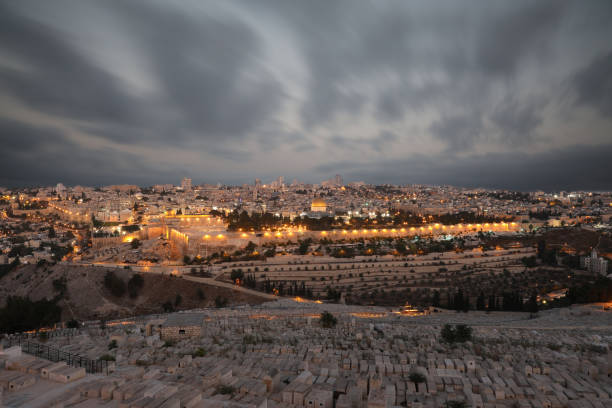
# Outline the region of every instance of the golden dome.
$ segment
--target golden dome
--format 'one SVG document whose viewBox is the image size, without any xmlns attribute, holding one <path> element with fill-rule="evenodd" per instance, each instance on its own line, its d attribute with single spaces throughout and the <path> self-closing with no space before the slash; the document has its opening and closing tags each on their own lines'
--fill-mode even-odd
<svg viewBox="0 0 612 408">
<path fill-rule="evenodd" d="M 324 207 L 326 206 L 326 202 L 324 200 L 320 199 L 314 199 L 312 202 L 312 206 L 319 207 Z"/>
</svg>

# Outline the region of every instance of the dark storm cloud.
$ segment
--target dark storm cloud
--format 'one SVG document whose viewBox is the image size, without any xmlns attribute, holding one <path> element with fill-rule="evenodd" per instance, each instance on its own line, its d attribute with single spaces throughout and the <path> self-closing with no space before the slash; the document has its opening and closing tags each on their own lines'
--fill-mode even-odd
<svg viewBox="0 0 612 408">
<path fill-rule="evenodd" d="M 16 98 L 33 108 L 49 114 L 86 120 L 92 119 L 113 123 L 133 123 L 139 120 L 139 112 L 131 108 L 137 104 L 121 90 L 118 81 L 111 75 L 91 63 L 84 57 L 66 45 L 67 38 L 59 31 L 26 17 L 20 16 L 8 8 L 6 3 L 1 3 L 0 8 L 0 48 L 5 56 L 15 58 L 20 62 L 19 67 L 7 67 L 0 65 L 0 91 Z"/>
<path fill-rule="evenodd" d="M 612 172 L 612 144 L 601 146 L 585 146 L 577 145 L 562 149 L 555 149 L 545 153 L 533 154 L 500 153 L 484 155 L 473 155 L 459 158 L 448 155 L 432 157 L 421 155 L 414 155 L 402 160 L 395 160 L 384 163 L 369 163 L 357 166 L 353 163 L 331 163 L 317 167 L 317 171 L 323 174 L 328 174 L 337 170 L 348 177 L 374 183 L 384 179 L 389 183 L 404 184 L 408 183 L 437 184 L 445 184 L 474 187 L 503 188 L 530 191 L 541 189 L 552 190 L 575 189 L 612 190 L 612 180 L 609 176 Z"/>
<path fill-rule="evenodd" d="M 223 138 L 244 137 L 246 132 L 253 130 L 278 108 L 281 92 L 279 85 L 271 78 L 262 74 L 254 79 L 245 78 L 245 73 L 259 52 L 259 43 L 254 33 L 240 21 L 211 18 L 197 20 L 168 8 L 163 8 L 146 3 L 117 3 L 112 11 L 122 18 L 132 34 L 131 38 L 146 53 L 158 75 L 162 89 L 161 97 L 134 97 L 119 80 L 101 68 L 97 67 L 86 57 L 70 46 L 67 34 L 9 10 L 0 11 L 0 43 L 5 51 L 24 65 L 22 70 L 2 68 L 0 84 L 3 90 L 29 106 L 48 114 L 89 121 L 82 129 L 112 140 L 152 141 L 158 143 L 170 136 L 174 143 L 187 141 L 197 132 L 196 140 L 219 141 Z"/>
<path fill-rule="evenodd" d="M 0 124 L 0 132 L 3 146 L 0 164 L 0 185 L 52 185 L 61 180 L 69 184 L 81 184 L 91 179 L 90 184 L 116 183 L 118 173 L 125 182 L 147 183 L 147 178 L 151 176 L 149 167 L 138 157 L 127 153 L 119 153 L 105 149 L 84 150 L 76 143 L 67 139 L 54 128 L 36 127 L 4 119 Z M 157 178 L 170 179 L 171 175 L 156 173 Z M 174 173 L 175 179 L 181 173 Z"/>
<path fill-rule="evenodd" d="M 263 71 L 256 71 L 257 77 L 251 78 L 249 70 L 255 70 L 256 60 L 261 52 L 261 45 L 256 34 L 250 27 L 238 20 L 204 15 L 197 19 L 167 7 L 157 7 L 144 2 L 124 3 L 116 10 L 119 18 L 124 18 L 139 46 L 145 50 L 162 85 L 166 103 L 181 113 L 187 125 L 201 133 L 201 137 L 208 140 L 217 140 L 221 137 L 241 137 L 248 131 L 253 130 L 278 109 L 282 90 L 277 82 Z"/>
<path fill-rule="evenodd" d="M 377 135 L 372 137 L 360 139 L 351 138 L 340 135 L 333 135 L 328 140 L 329 144 L 336 148 L 348 150 L 364 151 L 366 152 L 371 151 L 382 152 L 387 147 L 398 140 L 398 136 L 392 132 L 384 130 Z"/>
<path fill-rule="evenodd" d="M 0 160 L 3 164 L 0 184 L 37 184 L 54 180 L 84 184 L 136 181 L 149 184 L 192 175 L 197 181 L 229 181 L 250 180 L 253 175 L 276 174 L 302 165 L 292 176 L 308 180 L 344 171 L 340 165 L 316 166 L 367 157 L 361 168 L 343 168 L 353 177 L 375 182 L 405 181 L 404 175 L 415 181 L 493 185 L 493 175 L 512 187 L 542 182 L 541 188 L 577 180 L 567 173 L 568 161 L 591 171 L 582 161 L 592 156 L 604 169 L 596 144 L 607 146 L 612 112 L 612 2 L 605 0 L 432 1 L 428 0 L 357 2 L 350 0 L 192 2 L 135 1 L 130 2 L 57 1 L 51 5 L 25 0 L 0 4 Z M 562 111 L 568 107 L 587 111 L 588 121 Z M 400 171 L 392 171 L 369 164 L 373 162 L 395 163 Z M 498 163 L 504 171 L 482 171 Z M 539 170 L 540 177 L 528 177 L 528 169 Z M 415 150 L 431 152 L 416 156 Z"/>
<path fill-rule="evenodd" d="M 445 117 L 433 123 L 430 128 L 431 133 L 447 145 L 449 150 L 462 151 L 472 148 L 473 146 L 480 137 L 482 129 L 482 116 L 476 112 L 469 113 L 453 116 Z"/>
<path fill-rule="evenodd" d="M 583 69 L 578 72 L 572 80 L 572 84 L 577 94 L 577 102 L 591 106 L 598 110 L 601 114 L 612 119 L 612 52 L 611 52 L 596 59 Z"/>
<path fill-rule="evenodd" d="M 359 113 L 365 97 L 350 87 L 352 82 L 371 81 L 373 75 L 390 73 L 403 78 L 414 73 L 427 75 L 427 69 L 435 69 L 454 79 L 443 85 L 432 83 L 416 85 L 404 81 L 399 88 L 388 89 L 379 96 L 378 111 L 384 119 L 394 120 L 402 117 L 406 109 L 416 108 L 443 98 L 455 101 L 465 100 L 467 96 L 484 98 L 490 80 L 498 76 L 512 77 L 527 57 L 546 57 L 549 48 L 555 43 L 555 34 L 567 8 L 565 1 L 519 2 L 515 3 L 489 2 L 485 5 L 475 2 L 407 2 L 403 3 L 389 2 L 366 3 L 358 7 L 351 7 L 351 3 L 314 1 L 300 3 L 274 2 L 271 11 L 290 21 L 295 28 L 310 71 L 309 97 L 302 109 L 303 120 L 309 125 L 323 125 L 339 112 Z M 462 85 L 466 81 L 470 82 L 469 91 Z"/>
<path fill-rule="evenodd" d="M 523 7 L 517 8 L 508 7 L 501 13 L 492 13 L 488 19 L 482 20 L 486 23 L 478 36 L 478 40 L 475 48 L 476 54 L 476 60 L 473 67 L 484 73 L 494 75 L 512 75 L 526 56 L 530 54 L 545 57 L 549 49 L 554 43 L 554 35 L 564 15 L 568 2 L 561 0 L 549 0 L 551 1 L 522 2 Z M 483 9 L 487 9 L 489 5 L 483 5 Z"/>
<path fill-rule="evenodd" d="M 509 98 L 496 106 L 490 117 L 492 121 L 502 132 L 502 137 L 506 143 L 523 143 L 531 139 L 534 131 L 542 122 L 539 112 L 543 106 L 533 100 L 521 101 Z"/>
</svg>

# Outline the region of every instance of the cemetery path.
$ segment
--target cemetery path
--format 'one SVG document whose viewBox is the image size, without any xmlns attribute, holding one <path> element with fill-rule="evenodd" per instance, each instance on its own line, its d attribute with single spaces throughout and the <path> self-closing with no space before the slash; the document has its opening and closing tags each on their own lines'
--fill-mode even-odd
<svg viewBox="0 0 612 408">
<path fill-rule="evenodd" d="M 216 280 L 213 278 L 209 278 L 197 277 L 188 275 L 184 275 L 181 277 L 185 280 L 202 283 L 213 286 L 221 287 L 249 294 L 254 296 L 258 296 L 270 300 L 276 300 L 279 298 L 273 295 L 257 291 L 232 284 Z"/>
</svg>

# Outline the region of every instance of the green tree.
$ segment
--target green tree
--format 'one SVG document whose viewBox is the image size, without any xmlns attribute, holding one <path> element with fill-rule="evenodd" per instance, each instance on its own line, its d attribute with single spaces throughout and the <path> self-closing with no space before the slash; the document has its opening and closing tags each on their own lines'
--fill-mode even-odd
<svg viewBox="0 0 612 408">
<path fill-rule="evenodd" d="M 230 274 L 230 277 L 233 282 L 235 282 L 238 280 L 243 280 L 244 276 L 242 269 L 234 269 L 236 270 L 232 270 Z"/>
<path fill-rule="evenodd" d="M 448 408 L 467 408 L 469 407 L 466 401 L 450 400 L 445 403 L 445 407 Z"/>
<path fill-rule="evenodd" d="M 441 306 L 440 305 L 440 292 L 437 290 L 436 289 L 433 293 L 432 300 L 432 306 L 437 307 Z"/>
<path fill-rule="evenodd" d="M 249 241 L 245 248 L 245 251 L 248 253 L 252 253 L 256 248 L 257 247 L 256 244 L 251 241 Z"/>
<path fill-rule="evenodd" d="M 125 294 L 126 288 L 124 281 L 120 278 L 112 271 L 108 271 L 105 275 L 104 280 L 104 285 L 113 295 L 117 297 L 121 297 Z"/>
<path fill-rule="evenodd" d="M 215 305 L 217 308 L 221 308 L 227 306 L 228 302 L 228 299 L 220 296 L 217 296 L 215 299 Z"/>
<path fill-rule="evenodd" d="M 200 300 L 205 300 L 205 295 L 203 290 L 201 289 L 203 288 L 197 288 L 196 294 Z"/>
<path fill-rule="evenodd" d="M 409 380 L 415 384 L 416 391 L 419 392 L 419 384 L 425 382 L 426 380 L 425 376 L 420 373 L 416 372 L 412 372 L 409 376 Z"/>
<path fill-rule="evenodd" d="M 460 324 L 455 326 L 455 341 L 458 342 L 463 342 L 468 341 L 472 339 L 472 328 L 468 326 L 463 324 Z"/>
<path fill-rule="evenodd" d="M 441 332 L 441 336 L 443 341 L 449 343 L 454 343 L 455 341 L 455 329 L 449 324 L 445 324 L 442 329 Z"/>
<path fill-rule="evenodd" d="M 536 292 L 534 291 L 526 304 L 526 308 L 528 312 L 532 314 L 536 314 L 538 313 L 538 309 L 537 296 Z"/>
<path fill-rule="evenodd" d="M 132 276 L 128 282 L 127 286 L 127 290 L 130 297 L 135 299 L 138 295 L 140 290 L 143 288 L 144 284 L 144 278 L 139 274 L 137 273 Z"/>
<path fill-rule="evenodd" d="M 334 316 L 330 313 L 326 311 L 324 311 L 320 316 L 320 322 L 321 326 L 325 328 L 329 328 L 333 327 L 337 324 L 337 320 L 335 316 Z"/>
<path fill-rule="evenodd" d="M 479 310 L 485 310 L 485 297 L 483 292 L 481 291 L 477 299 L 476 304 L 476 309 Z"/>
</svg>

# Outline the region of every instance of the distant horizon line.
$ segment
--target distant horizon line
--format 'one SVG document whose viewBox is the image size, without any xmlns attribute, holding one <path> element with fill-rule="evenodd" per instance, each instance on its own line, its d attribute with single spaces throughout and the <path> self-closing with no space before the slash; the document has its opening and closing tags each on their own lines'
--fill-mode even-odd
<svg viewBox="0 0 612 408">
<path fill-rule="evenodd" d="M 370 183 L 363 181 L 352 181 L 340 184 L 340 186 L 349 186 L 352 184 L 361 184 L 374 187 L 380 186 L 399 187 L 432 187 L 436 188 L 447 187 L 470 190 L 505 191 L 527 193 L 541 192 L 548 193 L 560 192 L 575 193 L 583 192 L 588 193 L 612 193 L 612 190 L 556 189 L 529 189 L 525 190 L 499 187 L 484 187 L 480 186 L 476 187 L 447 184 L 409 183 L 402 184 L 384 183 Z M 7 187 L 0 185 L 0 189 L 5 190 L 56 188 L 58 183 L 70 188 L 78 187 L 93 188 L 106 188 L 116 186 L 134 186 L 140 189 L 144 189 L 151 188 L 157 185 L 171 185 L 177 188 L 181 188 L 180 184 L 168 183 L 159 183 L 144 185 L 132 183 L 97 184 L 98 185 L 74 184 L 66 184 L 62 182 L 58 182 L 54 185 L 27 185 Z M 227 187 L 233 187 L 254 186 L 254 183 L 231 184 L 218 182 L 216 183 L 203 183 L 194 184 L 192 188 L 208 186 Z M 320 186 L 330 179 L 316 183 L 308 182 L 299 182 L 300 185 Z M 270 186 L 273 182 L 262 183 L 262 187 L 271 188 Z M 284 183 L 284 187 L 289 187 L 294 183 Z"/>
</svg>

